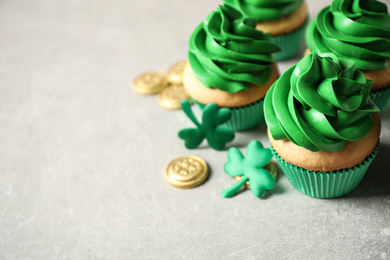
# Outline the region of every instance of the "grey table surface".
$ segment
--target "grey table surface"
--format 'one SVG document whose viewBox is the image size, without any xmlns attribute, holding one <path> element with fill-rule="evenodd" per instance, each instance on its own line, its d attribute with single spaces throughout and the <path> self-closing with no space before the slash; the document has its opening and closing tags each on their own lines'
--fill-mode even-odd
<svg viewBox="0 0 390 260">
<path fill-rule="evenodd" d="M 75 0 L 1 0 L 0 5 L 0 253 L 0 259 L 289 259 L 390 259 L 390 105 L 382 114 L 382 128 L 380 152 L 360 185 L 348 195 L 335 199 L 314 199 L 296 191 L 282 173 L 275 189 L 259 200 L 248 191 L 230 199 L 221 198 L 220 192 L 235 182 L 222 171 L 227 158 L 227 151 L 216 152 L 205 145 L 195 150 L 187 150 L 176 134 L 180 129 L 192 125 L 181 110 L 169 111 L 159 107 L 157 96 L 138 96 L 131 89 L 131 83 L 138 74 L 151 70 L 165 71 L 175 62 L 186 58 L 188 38 L 197 24 L 220 3 L 219 1 L 149 0 L 138 1 L 112 0 L 85 1 Z M 199 155 L 207 161 L 211 169 L 211 176 L 205 184 L 194 189 L 184 190 L 171 187 L 164 181 L 164 168 L 172 159 L 184 155 Z M 248 142 L 256 138 L 268 147 L 265 123 L 252 130 L 238 133 L 235 140 L 228 145 L 238 147 L 244 152 Z M 330 1 L 311 0 L 309 4 L 311 19 Z M 298 61 L 303 49 L 301 53 L 289 61 L 279 62 L 279 70 L 283 72 Z"/>
</svg>

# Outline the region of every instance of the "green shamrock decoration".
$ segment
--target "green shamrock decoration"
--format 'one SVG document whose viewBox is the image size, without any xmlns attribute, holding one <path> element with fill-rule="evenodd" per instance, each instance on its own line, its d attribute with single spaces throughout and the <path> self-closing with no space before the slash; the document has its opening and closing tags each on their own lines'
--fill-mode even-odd
<svg viewBox="0 0 390 260">
<path fill-rule="evenodd" d="M 202 142 L 205 138 L 210 146 L 216 150 L 224 150 L 226 143 L 231 141 L 234 139 L 235 135 L 234 131 L 220 125 L 224 123 L 230 119 L 231 115 L 230 109 L 226 108 L 220 108 L 214 103 L 208 105 L 203 108 L 202 120 L 202 124 L 199 123 L 196 118 L 192 111 L 189 103 L 186 99 L 181 102 L 182 109 L 185 113 L 190 119 L 198 128 L 188 128 L 181 130 L 178 134 L 181 139 L 185 140 L 185 144 L 186 148 L 191 149 L 197 148 Z"/>
<path fill-rule="evenodd" d="M 247 145 L 246 159 L 238 148 L 233 147 L 228 150 L 228 162 L 224 165 L 224 169 L 227 174 L 233 177 L 242 176 L 242 178 L 232 186 L 222 191 L 221 195 L 227 199 L 236 195 L 244 184 L 249 180 L 251 192 L 257 197 L 263 197 L 266 190 L 272 189 L 275 185 L 276 182 L 274 176 L 266 170 L 262 168 L 268 164 L 272 159 L 273 155 L 270 149 L 265 149 L 259 141 L 255 140 Z"/>
</svg>

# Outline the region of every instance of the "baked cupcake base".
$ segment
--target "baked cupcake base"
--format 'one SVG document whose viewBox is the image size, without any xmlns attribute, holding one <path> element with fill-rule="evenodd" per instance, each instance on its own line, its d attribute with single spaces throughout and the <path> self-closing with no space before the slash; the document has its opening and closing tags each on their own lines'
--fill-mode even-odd
<svg viewBox="0 0 390 260">
<path fill-rule="evenodd" d="M 300 27 L 294 31 L 288 34 L 276 36 L 271 37 L 271 42 L 273 42 L 281 47 L 282 51 L 277 53 L 273 54 L 274 58 L 278 61 L 284 60 L 289 58 L 296 54 L 299 51 L 300 47 L 305 31 L 305 29 L 308 23 L 308 18 L 305 23 Z"/>
<path fill-rule="evenodd" d="M 232 115 L 229 121 L 222 125 L 234 131 L 241 131 L 248 130 L 255 127 L 264 122 L 264 113 L 263 108 L 265 100 L 261 99 L 256 102 L 242 107 L 230 108 Z M 206 106 L 198 102 L 195 100 L 193 101 L 202 109 Z"/>
<path fill-rule="evenodd" d="M 183 77 L 184 86 L 190 96 L 201 109 L 207 104 L 214 103 L 221 107 L 227 108 L 231 109 L 232 115 L 230 120 L 224 125 L 234 131 L 241 131 L 250 129 L 258 125 L 264 121 L 264 97 L 271 86 L 279 77 L 279 73 L 276 61 L 274 61 L 270 68 L 270 76 L 266 83 L 260 86 L 252 84 L 249 85 L 248 89 L 233 93 L 226 92 L 218 89 L 205 87 L 195 76 L 189 63 L 184 70 Z"/>
<path fill-rule="evenodd" d="M 370 155 L 365 158 L 363 162 L 351 168 L 328 172 L 310 171 L 284 161 L 273 148 L 271 144 L 271 148 L 274 155 L 281 168 L 291 183 L 297 190 L 306 195 L 317 198 L 332 198 L 339 197 L 348 193 L 355 189 L 358 186 L 376 155 L 379 148 L 379 140 L 376 147 L 376 148 Z"/>
</svg>

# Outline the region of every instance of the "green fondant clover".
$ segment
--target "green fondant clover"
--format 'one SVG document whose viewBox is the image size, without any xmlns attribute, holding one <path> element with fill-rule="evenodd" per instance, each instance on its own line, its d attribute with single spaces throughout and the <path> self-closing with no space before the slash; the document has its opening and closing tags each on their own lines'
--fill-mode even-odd
<svg viewBox="0 0 390 260">
<path fill-rule="evenodd" d="M 262 168 L 270 162 L 273 156 L 270 149 L 265 149 L 259 141 L 255 140 L 247 145 L 246 159 L 238 148 L 233 147 L 228 150 L 228 162 L 224 165 L 224 169 L 227 174 L 233 177 L 242 176 L 240 180 L 232 186 L 222 191 L 221 195 L 227 199 L 236 195 L 244 184 L 249 180 L 251 192 L 257 197 L 261 197 L 264 196 L 266 190 L 272 189 L 275 185 L 276 182 L 274 176 L 266 170 Z"/>
<path fill-rule="evenodd" d="M 198 122 L 198 121 L 192 111 L 189 103 L 186 99 L 181 102 L 182 109 L 185 113 L 190 119 L 198 128 L 188 128 L 181 130 L 178 134 L 181 139 L 185 140 L 185 144 L 186 148 L 191 149 L 197 148 L 205 138 L 210 146 L 216 150 L 224 150 L 226 143 L 232 141 L 235 136 L 234 131 L 220 125 L 231 119 L 231 110 L 227 108 L 219 108 L 218 105 L 212 103 L 208 105 L 203 108 L 202 120 L 202 124 Z"/>
</svg>

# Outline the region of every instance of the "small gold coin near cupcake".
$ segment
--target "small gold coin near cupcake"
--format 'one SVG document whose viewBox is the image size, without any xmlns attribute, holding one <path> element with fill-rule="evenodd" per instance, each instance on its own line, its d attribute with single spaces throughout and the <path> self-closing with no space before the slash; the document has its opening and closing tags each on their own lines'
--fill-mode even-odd
<svg viewBox="0 0 390 260">
<path fill-rule="evenodd" d="M 207 178 L 209 174 L 209 170 L 206 162 L 201 158 L 197 156 L 184 156 L 175 159 L 169 163 L 165 170 L 165 178 L 168 183 L 173 186 L 178 188 L 187 189 L 196 187 L 203 183 Z"/>
<path fill-rule="evenodd" d="M 267 171 L 271 173 L 271 174 L 275 179 L 275 181 L 277 181 L 279 176 L 278 172 L 278 168 L 276 162 L 272 161 L 265 166 L 264 167 Z M 245 188 L 248 189 L 250 189 L 250 185 L 248 180 L 245 184 Z M 238 182 L 242 177 L 243 176 L 236 176 L 235 179 Z"/>
<path fill-rule="evenodd" d="M 183 60 L 176 63 L 168 69 L 167 80 L 172 84 L 181 85 L 183 81 L 183 75 L 184 69 L 186 66 L 188 62 L 187 60 Z"/>
<path fill-rule="evenodd" d="M 184 88 L 183 86 L 173 85 L 171 85 L 166 88 L 160 92 L 159 97 L 159 103 L 163 108 L 168 109 L 180 109 L 181 107 L 181 101 L 185 99 L 189 101 L 190 102 L 192 102 L 187 92 Z"/>
<path fill-rule="evenodd" d="M 133 83 L 133 89 L 137 94 L 148 95 L 156 94 L 158 93 L 167 86 L 168 82 L 164 73 L 156 71 L 150 71 L 152 72 L 147 72 L 142 74 L 137 77 L 136 78 Z"/>
</svg>

